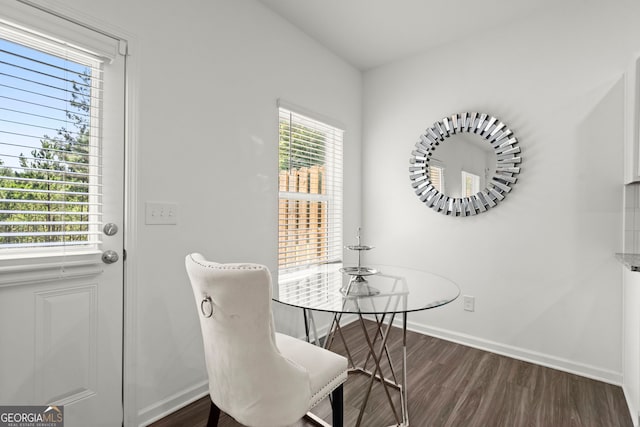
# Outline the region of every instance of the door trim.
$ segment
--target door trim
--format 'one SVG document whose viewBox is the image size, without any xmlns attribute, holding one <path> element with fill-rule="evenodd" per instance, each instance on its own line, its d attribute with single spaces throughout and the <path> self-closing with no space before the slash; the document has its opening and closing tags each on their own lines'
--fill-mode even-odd
<svg viewBox="0 0 640 427">
<path fill-rule="evenodd" d="M 130 53 L 136 52 L 137 42 L 134 37 L 128 37 L 128 50 L 126 63 L 125 130 L 125 179 L 124 246 L 126 257 L 123 256 L 124 267 L 123 348 L 123 427 L 139 426 L 137 403 L 137 323 L 136 308 L 138 304 L 137 288 L 138 280 L 137 246 L 139 230 L 138 226 L 140 215 L 138 207 L 138 157 L 139 125 L 138 117 L 140 70 L 139 57 Z"/>
</svg>

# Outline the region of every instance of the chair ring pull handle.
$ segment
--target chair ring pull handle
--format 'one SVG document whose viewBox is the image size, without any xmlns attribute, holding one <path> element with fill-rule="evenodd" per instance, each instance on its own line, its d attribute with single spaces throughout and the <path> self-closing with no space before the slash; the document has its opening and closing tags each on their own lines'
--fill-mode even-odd
<svg viewBox="0 0 640 427">
<path fill-rule="evenodd" d="M 202 300 L 200 305 L 201 311 L 204 317 L 207 318 L 211 318 L 214 313 L 214 308 L 211 297 L 207 296 Z M 209 308 L 208 313 L 205 309 L 205 303 L 209 303 Z"/>
</svg>

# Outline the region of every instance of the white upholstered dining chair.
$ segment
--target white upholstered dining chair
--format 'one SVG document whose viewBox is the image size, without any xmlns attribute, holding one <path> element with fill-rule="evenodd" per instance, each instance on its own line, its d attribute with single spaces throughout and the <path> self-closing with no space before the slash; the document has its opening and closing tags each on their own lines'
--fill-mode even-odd
<svg viewBox="0 0 640 427">
<path fill-rule="evenodd" d="M 186 256 L 186 268 L 193 290 L 202 332 L 211 403 L 208 426 L 216 426 L 220 412 L 223 411 L 244 425 L 256 427 L 277 427 L 290 425 L 304 416 L 312 407 L 331 394 L 333 410 L 333 426 L 342 426 L 343 410 L 342 385 L 347 378 L 347 362 L 346 358 L 304 341 L 275 332 L 271 308 L 271 277 L 267 267 L 256 264 L 221 264 L 208 261 L 199 253 Z"/>
</svg>

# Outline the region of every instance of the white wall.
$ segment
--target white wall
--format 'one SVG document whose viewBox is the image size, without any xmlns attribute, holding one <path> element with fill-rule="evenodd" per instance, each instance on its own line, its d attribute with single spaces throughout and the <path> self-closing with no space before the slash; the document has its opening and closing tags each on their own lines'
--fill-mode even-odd
<svg viewBox="0 0 640 427">
<path fill-rule="evenodd" d="M 623 118 L 623 73 L 634 52 L 640 52 L 639 6 L 625 1 L 609 2 L 581 2 L 580 7 L 553 10 L 512 23 L 491 23 L 487 32 L 434 49 L 422 55 L 372 70 L 364 74 L 363 133 L 363 210 L 365 239 L 377 248 L 370 253 L 370 260 L 422 268 L 448 276 L 459 284 L 463 294 L 476 296 L 476 312 L 463 312 L 462 302 L 409 316 L 415 329 L 613 382 L 621 383 L 621 268 L 613 254 L 621 249 Z M 519 139 L 523 158 L 522 171 L 512 193 L 495 209 L 472 218 L 448 218 L 424 206 L 411 190 L 407 164 L 414 144 L 425 129 L 445 116 L 464 111 L 482 111 L 505 121 Z"/>
<path fill-rule="evenodd" d="M 219 0 L 186 0 L 182 1 L 126 0 L 62 0 L 55 3 L 61 8 L 105 25 L 109 30 L 133 35 L 132 58 L 140 74 L 132 83 L 137 96 L 137 131 L 138 161 L 135 166 L 138 219 L 135 252 L 129 252 L 129 264 L 136 268 L 135 292 L 137 369 L 136 423 L 151 419 L 205 390 L 206 380 L 199 327 L 193 297 L 184 268 L 184 255 L 195 250 L 221 262 L 246 261 L 264 263 L 274 271 L 277 265 L 277 98 L 281 99 L 345 123 L 345 228 L 354 230 L 360 220 L 361 74 L 255 1 Z M 148 201 L 176 202 L 180 208 L 178 226 L 148 226 L 144 224 L 144 203 Z M 298 332 L 303 319 L 299 312 L 278 313 L 280 328 Z"/>
</svg>

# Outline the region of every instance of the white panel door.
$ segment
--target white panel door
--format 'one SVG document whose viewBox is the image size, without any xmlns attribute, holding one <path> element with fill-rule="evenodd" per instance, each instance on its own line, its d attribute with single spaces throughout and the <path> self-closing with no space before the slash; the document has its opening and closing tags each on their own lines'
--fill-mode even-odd
<svg viewBox="0 0 640 427">
<path fill-rule="evenodd" d="M 75 243 L 57 248 L 45 247 L 0 247 L 0 405 L 64 405 L 64 427 L 117 426 L 122 424 L 123 245 L 124 175 L 125 57 L 117 54 L 104 63 L 102 82 L 92 83 L 96 97 L 91 99 L 87 114 L 91 124 L 91 148 L 87 156 L 92 190 L 87 203 L 91 225 L 86 226 L 95 233 L 88 237 L 85 245 Z M 10 116 L 17 107 L 10 106 L 9 86 L 20 85 L 7 77 L 0 75 L 0 150 L 4 142 L 5 156 L 9 145 L 28 144 L 17 137 L 27 131 L 15 131 L 16 123 L 31 120 L 34 127 L 48 127 L 38 121 L 39 117 L 54 114 L 34 113 L 36 106 L 30 107 L 17 118 Z M 8 17 L 0 10 L 0 18 L 29 27 L 31 18 L 36 19 L 41 12 L 27 10 L 27 14 Z M 3 172 L 16 182 L 26 174 L 27 168 L 16 166 L 14 171 Z M 102 256 L 105 251 L 112 251 L 120 258 L 112 263 L 103 263 Z M 116 225 L 118 231 L 111 236 L 101 231 L 107 223 Z M 0 50 L 0 62 L 14 61 L 14 55 Z M 8 209 L 14 202 L 4 199 L 0 203 L 0 212 Z M 10 229 L 5 222 L 0 234 L 0 243 L 10 241 L 2 232 Z M 60 28 L 74 27 L 68 21 L 60 20 Z M 21 190 L 32 195 L 34 190 Z M 30 150 L 23 147 L 24 155 Z M 54 22 L 53 17 L 43 17 Z"/>
</svg>

